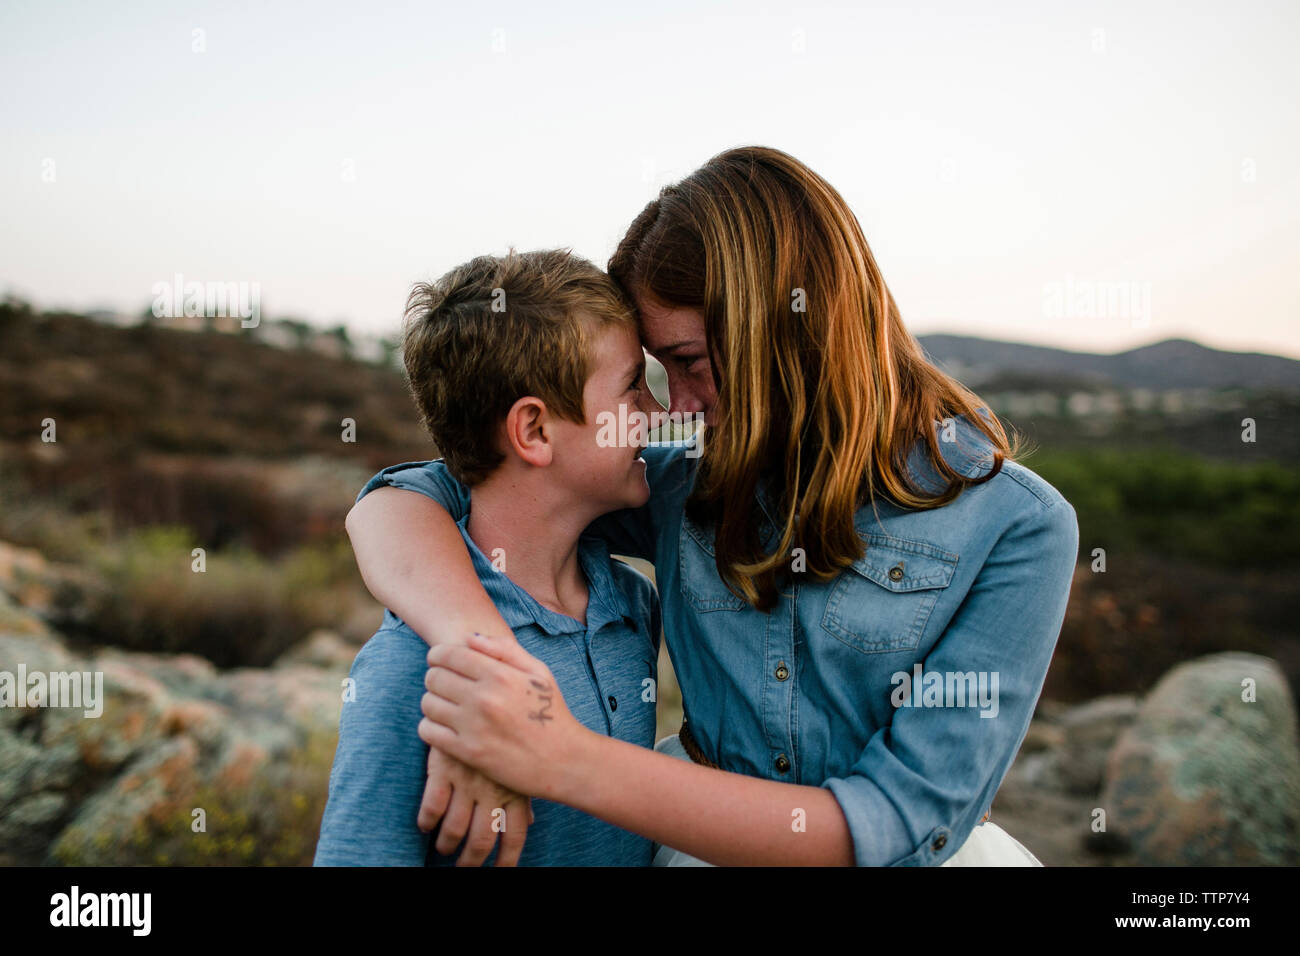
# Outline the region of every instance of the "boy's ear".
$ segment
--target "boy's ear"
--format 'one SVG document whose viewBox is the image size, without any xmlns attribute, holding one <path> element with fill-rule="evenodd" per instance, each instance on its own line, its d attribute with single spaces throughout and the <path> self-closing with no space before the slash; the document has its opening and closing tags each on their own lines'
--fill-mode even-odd
<svg viewBox="0 0 1300 956">
<path fill-rule="evenodd" d="M 545 467 L 551 463 L 554 448 L 549 435 L 549 414 L 544 401 L 534 396 L 526 396 L 517 400 L 510 409 L 505 420 L 505 435 L 509 450 L 527 463 L 536 467 Z"/>
</svg>

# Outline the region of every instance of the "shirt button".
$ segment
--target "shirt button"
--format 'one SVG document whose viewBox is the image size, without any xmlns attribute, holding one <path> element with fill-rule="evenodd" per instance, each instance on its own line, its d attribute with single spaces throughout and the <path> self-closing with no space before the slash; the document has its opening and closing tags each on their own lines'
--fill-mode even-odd
<svg viewBox="0 0 1300 956">
<path fill-rule="evenodd" d="M 904 571 L 901 564 L 895 566 L 888 571 L 888 576 L 891 581 L 901 581 L 904 576 Z"/>
<path fill-rule="evenodd" d="M 617 701 L 615 697 L 611 695 L 608 699 L 611 711 L 616 711 L 617 707 Z"/>
<path fill-rule="evenodd" d="M 790 762 L 784 754 L 779 754 L 775 760 L 775 766 L 778 772 L 784 774 L 790 769 Z"/>
<path fill-rule="evenodd" d="M 938 852 L 946 845 L 947 840 L 946 835 L 941 834 L 932 842 L 932 850 Z"/>
<path fill-rule="evenodd" d="M 779 661 L 775 672 L 775 676 L 778 681 L 785 681 L 789 676 L 789 671 L 784 661 Z"/>
</svg>

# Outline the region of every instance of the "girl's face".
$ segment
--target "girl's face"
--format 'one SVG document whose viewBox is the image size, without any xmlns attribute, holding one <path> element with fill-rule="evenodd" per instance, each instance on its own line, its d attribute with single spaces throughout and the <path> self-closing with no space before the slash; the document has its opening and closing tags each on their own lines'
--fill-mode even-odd
<svg viewBox="0 0 1300 956">
<path fill-rule="evenodd" d="M 637 297 L 642 343 L 647 352 L 663 365 L 667 374 L 671 412 L 686 417 L 702 412 L 706 426 L 715 425 L 714 411 L 717 401 L 710 359 L 706 346 L 703 314 L 699 310 L 687 308 L 664 308 L 642 297 Z"/>
</svg>

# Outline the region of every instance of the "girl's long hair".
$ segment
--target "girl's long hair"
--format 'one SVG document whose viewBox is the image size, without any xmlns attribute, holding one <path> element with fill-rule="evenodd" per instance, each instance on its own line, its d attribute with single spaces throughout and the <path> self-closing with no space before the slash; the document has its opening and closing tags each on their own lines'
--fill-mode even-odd
<svg viewBox="0 0 1300 956">
<path fill-rule="evenodd" d="M 1006 432 L 973 393 L 930 363 L 905 327 L 856 218 L 840 195 L 821 177 L 785 152 L 749 146 L 722 152 L 686 179 L 667 187 L 635 219 L 607 267 L 627 292 L 663 306 L 701 310 L 717 394 L 716 424 L 710 428 L 687 510 L 693 520 L 713 525 L 718 572 L 731 590 L 759 609 L 773 608 L 797 548 L 803 549 L 804 573 L 826 581 L 865 553 L 855 522 L 855 511 L 882 498 L 905 508 L 935 508 L 951 502 L 965 487 L 990 479 L 1015 452 Z M 992 443 L 993 469 L 977 478 L 958 473 L 944 460 L 937 433 L 946 419 L 962 415 Z M 759 541 L 755 509 L 762 475 L 766 474 L 780 543 L 768 554 Z M 946 488 L 918 484 L 906 461 L 919 440 Z"/>
</svg>

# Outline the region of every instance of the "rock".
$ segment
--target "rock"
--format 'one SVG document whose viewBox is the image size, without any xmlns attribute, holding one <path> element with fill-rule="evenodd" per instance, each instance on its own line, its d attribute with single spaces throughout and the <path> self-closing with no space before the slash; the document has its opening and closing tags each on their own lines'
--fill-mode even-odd
<svg viewBox="0 0 1300 956">
<path fill-rule="evenodd" d="M 271 668 L 222 671 L 193 655 L 139 654 L 106 647 L 86 656 L 72 653 L 57 634 L 0 596 L 0 672 L 86 673 L 102 683 L 100 716 L 87 716 L 85 708 L 48 706 L 0 707 L 0 865 L 309 862 L 323 804 L 341 704 L 341 685 L 356 652 L 331 634 L 319 632 L 306 647 Z M 199 806 L 209 815 L 207 831 L 191 831 L 191 814 Z"/>
<path fill-rule="evenodd" d="M 1031 722 L 1019 751 L 1000 787 L 996 797 L 999 807 L 1014 808 L 1025 806 L 1035 791 L 1064 791 L 1064 786 L 1060 766 L 1061 750 L 1064 743 L 1064 732 L 1059 726 L 1044 719 L 1035 718 Z"/>
<path fill-rule="evenodd" d="M 1064 792 L 1061 775 L 1059 753 L 1055 751 L 1043 751 L 1031 753 L 1023 753 L 1017 758 L 998 791 L 997 798 L 1003 805 L 1020 805 L 1025 802 L 1025 794 L 1032 791 Z"/>
<path fill-rule="evenodd" d="M 193 740 L 182 736 L 165 741 L 145 754 L 106 788 L 82 804 L 72 821 L 58 833 L 50 849 L 50 857 L 57 862 L 97 865 L 112 859 L 114 853 L 129 845 L 143 832 L 142 825 L 148 821 L 185 813 L 199 782 L 199 749 Z"/>
<path fill-rule="evenodd" d="M 1041 720 L 1032 720 L 1020 748 L 1020 756 L 1054 750 L 1064 745 L 1065 733 L 1061 727 Z"/>
<path fill-rule="evenodd" d="M 1098 698 L 1070 709 L 1061 715 L 1059 725 L 1063 735 L 1063 744 L 1060 756 L 1060 769 L 1063 786 L 1068 792 L 1083 795 L 1097 795 L 1102 788 L 1107 758 L 1120 733 L 1132 723 L 1138 712 L 1138 699 L 1132 695 L 1111 695 Z"/>
<path fill-rule="evenodd" d="M 38 550 L 19 547 L 0 540 L 0 590 L 12 597 L 16 603 L 26 605 L 48 603 L 52 591 L 49 581 L 50 574 L 49 565 Z"/>
<path fill-rule="evenodd" d="M 292 647 L 276 659 L 274 666 L 283 667 L 298 665 L 307 665 L 317 667 L 342 667 L 345 671 L 350 669 L 359 649 L 356 645 L 347 643 L 334 631 L 319 629 L 310 633 L 305 640 Z"/>
<path fill-rule="evenodd" d="M 1070 708 L 1069 704 L 1047 698 L 1040 698 L 1036 706 L 1034 716 L 1034 721 L 1050 724 L 1058 723 L 1061 718 Z"/>
<path fill-rule="evenodd" d="M 45 635 L 49 633 L 49 628 L 41 618 L 16 603 L 5 590 L 0 590 L 0 634 L 29 635 Z"/>
<path fill-rule="evenodd" d="M 102 591 L 105 585 L 99 576 L 85 568 L 72 565 L 49 562 L 37 550 L 24 548 L 0 541 L 0 593 L 7 595 L 13 605 L 22 607 L 32 614 L 58 622 L 75 621 L 79 612 L 84 612 L 88 596 Z M 3 630 L 9 633 L 16 629 L 5 626 Z"/>
<path fill-rule="evenodd" d="M 1267 657 L 1225 652 L 1176 666 L 1162 678 L 1142 704 L 1134 722 L 1121 734 L 1108 759 L 1101 805 L 1107 812 L 1107 827 L 1131 846 L 1136 859 L 1145 864 L 1177 866 L 1242 865 L 1295 865 L 1300 862 L 1300 746 L 1291 691 L 1279 666 Z M 1254 701 L 1244 700 L 1243 680 L 1254 681 Z"/>
</svg>

